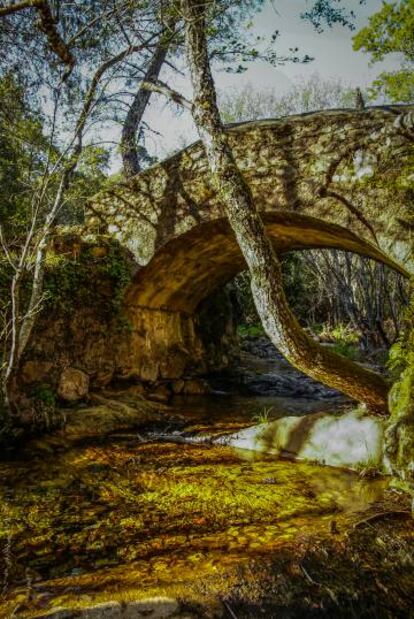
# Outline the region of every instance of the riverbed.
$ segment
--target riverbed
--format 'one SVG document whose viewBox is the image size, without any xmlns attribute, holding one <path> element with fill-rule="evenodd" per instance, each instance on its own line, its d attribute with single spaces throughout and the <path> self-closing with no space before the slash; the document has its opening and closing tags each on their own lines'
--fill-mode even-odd
<svg viewBox="0 0 414 619">
<path fill-rule="evenodd" d="M 381 499 L 388 483 L 386 479 L 361 479 L 356 473 L 317 465 L 271 459 L 213 444 L 206 439 L 253 424 L 255 417 L 265 414 L 271 419 L 286 414 L 303 414 L 318 407 L 316 402 L 273 397 L 259 398 L 225 395 L 175 398 L 166 420 L 128 431 L 115 431 L 105 436 L 76 437 L 68 441 L 30 444 L 11 460 L 1 462 L 1 526 L 3 593 L 2 616 L 37 617 L 59 608 L 75 609 L 110 600 L 138 599 L 156 596 L 185 597 L 196 603 L 220 589 L 220 597 L 224 595 L 238 569 L 253 559 L 271 557 L 287 544 L 305 539 L 316 534 L 340 534 L 372 504 Z M 185 442 L 185 437 L 198 437 L 199 443 Z"/>
</svg>

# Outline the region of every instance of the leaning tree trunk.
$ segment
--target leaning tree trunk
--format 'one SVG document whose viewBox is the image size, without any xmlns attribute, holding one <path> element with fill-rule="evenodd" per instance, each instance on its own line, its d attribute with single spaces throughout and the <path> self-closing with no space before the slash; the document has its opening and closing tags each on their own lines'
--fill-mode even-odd
<svg viewBox="0 0 414 619">
<path fill-rule="evenodd" d="M 275 346 L 293 365 L 313 378 L 339 390 L 357 400 L 366 403 L 371 410 L 380 411 L 386 410 L 387 385 L 381 376 L 317 344 L 303 331 L 290 309 L 283 289 L 280 263 L 265 232 L 263 223 L 254 203 L 251 191 L 238 168 L 228 142 L 216 103 L 216 94 L 208 57 L 206 30 L 206 3 L 199 0 L 181 0 L 182 13 L 185 20 L 186 49 L 192 80 L 194 94 L 192 110 L 193 118 L 206 151 L 208 162 L 228 219 L 250 271 L 253 296 L 258 312 L 266 332 Z"/>
<path fill-rule="evenodd" d="M 123 126 L 121 138 L 121 151 L 125 176 L 129 178 L 139 173 L 141 169 L 137 147 L 137 132 L 151 95 L 151 91 L 142 86 L 138 90 L 130 107 Z M 168 50 L 168 44 L 162 37 L 155 50 L 142 82 L 157 82 L 160 72 L 166 58 Z"/>
</svg>

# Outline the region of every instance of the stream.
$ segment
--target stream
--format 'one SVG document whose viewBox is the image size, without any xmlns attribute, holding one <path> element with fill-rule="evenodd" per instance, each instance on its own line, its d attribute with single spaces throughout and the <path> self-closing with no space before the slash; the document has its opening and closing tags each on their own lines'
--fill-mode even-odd
<svg viewBox="0 0 414 619">
<path fill-rule="evenodd" d="M 2 589 L 1 617 L 44 617 L 55 609 L 82 608 L 112 600 L 128 601 L 155 596 L 165 596 L 193 601 L 221 599 L 233 585 L 240 566 L 274 555 L 290 543 L 299 543 L 313 535 L 332 535 L 332 531 L 341 533 L 374 502 L 380 499 L 387 485 L 384 479 L 361 479 L 357 474 L 344 470 L 266 457 L 214 444 L 207 438 L 228 433 L 253 424 L 264 415 L 270 419 L 324 409 L 331 410 L 340 404 L 333 400 L 272 396 L 251 396 L 219 393 L 204 396 L 174 397 L 165 420 L 134 429 L 114 431 L 105 436 L 80 436 L 70 440 L 50 439 L 39 448 L 39 442 L 29 445 L 11 460 L 1 462 L 0 581 Z"/>
</svg>

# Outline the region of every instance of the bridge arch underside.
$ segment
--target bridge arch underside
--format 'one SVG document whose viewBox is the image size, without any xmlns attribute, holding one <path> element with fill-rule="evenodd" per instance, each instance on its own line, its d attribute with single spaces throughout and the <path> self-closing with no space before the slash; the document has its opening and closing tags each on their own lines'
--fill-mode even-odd
<svg viewBox="0 0 414 619">
<path fill-rule="evenodd" d="M 202 224 L 161 247 L 149 263 L 138 271 L 126 295 L 126 307 L 131 326 L 130 334 L 118 358 L 121 362 L 118 367 L 121 375 L 134 377 L 151 382 L 179 380 L 183 377 L 195 376 L 225 367 L 229 359 L 228 353 L 235 343 L 234 331 L 224 306 L 209 306 L 211 295 L 245 268 L 245 263 L 233 234 L 226 220 L 221 219 Z M 307 216 L 277 211 L 264 215 L 266 230 L 274 245 L 277 252 L 315 248 L 334 248 L 351 251 L 378 260 L 403 273 L 404 269 L 374 245 L 360 238 L 345 228 Z"/>
<path fill-rule="evenodd" d="M 245 268 L 245 263 L 233 233 L 225 218 L 201 224 L 181 236 L 170 241 L 157 252 L 148 265 L 140 269 L 127 293 L 126 302 L 131 309 L 140 307 L 193 314 L 201 302 L 216 290 L 224 285 Z M 322 248 L 331 248 L 349 251 L 372 258 L 404 274 L 406 270 L 377 246 L 359 237 L 348 229 L 313 217 L 285 211 L 275 211 L 262 215 L 267 234 L 279 254 L 295 250 Z"/>
</svg>

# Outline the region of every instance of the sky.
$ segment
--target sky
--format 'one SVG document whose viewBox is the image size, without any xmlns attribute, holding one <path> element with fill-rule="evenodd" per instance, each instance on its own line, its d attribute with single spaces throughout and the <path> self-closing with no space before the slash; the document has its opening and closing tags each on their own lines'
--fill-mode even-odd
<svg viewBox="0 0 414 619">
<path fill-rule="evenodd" d="M 368 0 L 361 6 L 358 0 L 343 0 L 342 6 L 352 9 L 356 13 L 355 32 L 340 26 L 326 29 L 322 34 L 317 33 L 310 23 L 301 19 L 299 14 L 313 4 L 310 0 L 266 0 L 262 11 L 255 17 L 252 32 L 258 35 L 270 35 L 277 29 L 281 32 L 277 49 L 281 54 L 287 53 L 290 47 L 298 47 L 302 55 L 308 54 L 315 59 L 308 64 L 299 64 L 287 63 L 283 66 L 273 67 L 261 61 L 252 62 L 247 71 L 237 75 L 215 70 L 214 75 L 218 92 L 241 89 L 247 84 L 258 90 L 274 89 L 282 94 L 289 90 L 292 84 L 303 78 L 307 79 L 317 72 L 322 79 L 341 79 L 347 85 L 364 88 L 383 70 L 396 68 L 399 62 L 398 58 L 388 58 L 385 62 L 369 66 L 369 56 L 361 52 L 355 52 L 352 48 L 352 36 L 368 22 L 368 17 L 381 8 L 382 0 Z M 198 138 L 188 110 L 177 115 L 161 96 L 152 95 L 148 112 L 144 120 L 156 126 L 160 135 L 147 137 L 146 146 L 150 153 L 162 158 Z M 168 69 L 160 77 L 171 86 L 191 99 L 191 89 L 189 77 L 174 74 Z M 119 162 L 114 162 L 115 168 L 119 166 Z"/>
</svg>

